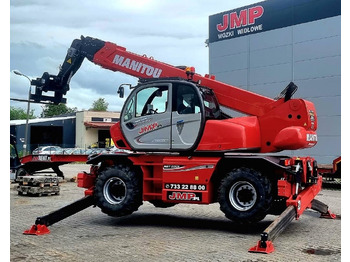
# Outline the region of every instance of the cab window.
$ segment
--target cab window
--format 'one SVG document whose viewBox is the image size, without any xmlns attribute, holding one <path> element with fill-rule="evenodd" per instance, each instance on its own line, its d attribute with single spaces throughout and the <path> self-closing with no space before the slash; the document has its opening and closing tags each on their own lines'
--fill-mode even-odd
<svg viewBox="0 0 350 262">
<path fill-rule="evenodd" d="M 173 111 L 177 111 L 178 114 L 190 114 L 199 113 L 200 111 L 200 102 L 198 98 L 198 94 L 197 93 L 192 86 L 188 85 L 183 85 L 181 84 L 176 86 L 174 90 L 173 103 Z"/>
<path fill-rule="evenodd" d="M 201 91 L 203 99 L 204 104 L 205 114 L 206 119 L 216 119 L 220 118 L 221 114 L 221 111 L 219 105 L 215 96 L 211 89 L 201 88 Z"/>
<path fill-rule="evenodd" d="M 134 97 L 132 97 L 129 101 L 126 106 L 126 108 L 124 116 L 124 121 L 127 121 L 133 118 L 135 114 L 134 113 L 135 109 L 134 102 Z"/>
<path fill-rule="evenodd" d="M 153 114 L 159 114 L 163 113 L 167 110 L 168 98 L 168 87 L 160 86 L 156 86 L 158 87 L 150 87 L 140 90 L 136 95 L 136 117 Z"/>
</svg>

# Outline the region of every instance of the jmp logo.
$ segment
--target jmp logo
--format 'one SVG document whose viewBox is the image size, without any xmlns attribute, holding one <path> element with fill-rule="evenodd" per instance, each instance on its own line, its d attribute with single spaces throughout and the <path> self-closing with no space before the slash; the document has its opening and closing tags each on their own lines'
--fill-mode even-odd
<svg viewBox="0 0 350 262">
<path fill-rule="evenodd" d="M 262 6 L 258 5 L 253 7 L 241 10 L 238 15 L 236 11 L 229 14 L 224 14 L 222 18 L 223 22 L 219 24 L 217 24 L 216 29 L 217 27 L 217 31 L 222 32 L 226 31 L 228 29 L 233 29 L 255 24 L 256 19 L 261 18 L 264 13 L 264 9 Z"/>
<path fill-rule="evenodd" d="M 151 131 L 155 130 L 158 126 L 159 128 L 159 126 L 157 122 L 150 124 L 146 126 L 141 127 L 139 131 L 139 133 L 140 135 L 145 133 Z"/>
<path fill-rule="evenodd" d="M 168 199 L 171 200 L 189 201 L 201 201 L 201 195 L 200 193 L 188 192 L 168 192 Z"/>
</svg>

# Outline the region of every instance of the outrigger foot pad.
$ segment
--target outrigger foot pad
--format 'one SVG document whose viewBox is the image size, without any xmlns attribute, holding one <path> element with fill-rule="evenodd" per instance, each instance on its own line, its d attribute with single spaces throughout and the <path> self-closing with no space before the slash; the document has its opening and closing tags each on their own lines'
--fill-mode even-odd
<svg viewBox="0 0 350 262">
<path fill-rule="evenodd" d="M 331 213 L 331 212 L 328 207 L 328 205 L 327 205 L 322 202 L 318 200 L 314 199 L 311 203 L 311 209 L 312 209 L 321 213 L 320 218 L 332 219 L 336 219 L 338 217 L 335 214 Z"/>
<path fill-rule="evenodd" d="M 268 254 L 274 252 L 274 246 L 272 242 L 273 241 L 266 240 L 259 240 L 256 246 L 253 247 L 248 250 L 248 252 L 255 253 L 261 253 Z M 262 238 L 263 239 L 263 235 Z"/>
<path fill-rule="evenodd" d="M 39 225 L 33 225 L 29 230 L 25 230 L 23 233 L 23 234 L 28 235 L 40 235 L 49 234 L 50 232 L 50 231 L 46 225 L 42 225 L 38 224 Z"/>
<path fill-rule="evenodd" d="M 325 213 L 321 213 L 320 218 L 331 219 L 336 219 L 337 217 L 337 215 L 330 212 L 330 210 L 329 210 Z"/>
<path fill-rule="evenodd" d="M 261 235 L 261 239 L 258 241 L 257 245 L 249 249 L 248 252 L 261 253 L 268 254 L 274 252 L 274 247 L 272 241 L 296 218 L 296 210 L 294 206 L 288 206 L 285 211 L 270 224 Z"/>
</svg>

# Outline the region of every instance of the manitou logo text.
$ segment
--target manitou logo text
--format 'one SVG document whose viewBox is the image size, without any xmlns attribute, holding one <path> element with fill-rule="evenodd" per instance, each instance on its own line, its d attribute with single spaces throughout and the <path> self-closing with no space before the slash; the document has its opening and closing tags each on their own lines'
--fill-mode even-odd
<svg viewBox="0 0 350 262">
<path fill-rule="evenodd" d="M 236 35 L 234 34 L 240 35 L 254 32 L 263 30 L 262 24 L 255 25 L 256 20 L 262 17 L 264 13 L 264 8 L 259 5 L 253 7 L 241 10 L 239 14 L 236 12 L 232 12 L 229 14 L 224 14 L 222 17 L 222 23 L 216 25 L 217 31 L 221 33 L 217 35 L 219 39 L 233 37 Z M 229 29 L 231 31 L 226 31 Z M 236 31 L 233 29 L 237 29 Z"/>
<path fill-rule="evenodd" d="M 168 192 L 168 199 L 171 200 L 188 201 L 201 201 L 201 195 L 200 193 L 188 192 Z"/>
<path fill-rule="evenodd" d="M 123 57 L 124 56 L 115 55 L 114 60 L 113 58 L 113 63 L 125 68 L 129 69 L 138 73 L 143 74 L 147 76 L 155 78 L 159 78 L 162 72 L 162 69 L 156 68 L 152 66 L 133 60 L 132 59 Z"/>
</svg>

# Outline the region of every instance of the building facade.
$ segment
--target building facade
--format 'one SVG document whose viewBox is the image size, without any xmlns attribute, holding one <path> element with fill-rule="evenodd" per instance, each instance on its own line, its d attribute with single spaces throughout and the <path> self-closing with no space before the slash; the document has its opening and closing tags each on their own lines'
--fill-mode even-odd
<svg viewBox="0 0 350 262">
<path fill-rule="evenodd" d="M 55 145 L 62 147 L 74 147 L 75 143 L 75 132 L 76 122 L 75 115 L 71 115 L 69 116 L 65 116 L 49 118 L 44 118 L 30 119 L 28 122 L 28 132 L 27 151 L 31 152 L 40 146 Z M 14 135 L 16 139 L 17 148 L 19 152 L 24 151 L 26 126 L 26 120 L 10 120 L 10 134 Z"/>
<path fill-rule="evenodd" d="M 209 17 L 209 73 L 215 75 L 217 80 L 266 96 L 274 98 L 292 81 L 299 87 L 293 98 L 301 98 L 314 102 L 318 117 L 318 142 L 315 147 L 302 150 L 283 152 L 284 154 L 305 156 L 309 155 L 315 157 L 319 163 L 329 164 L 337 157 L 341 155 L 341 0 L 269 0 L 216 14 Z M 232 111 L 231 115 L 239 115 Z"/>
<path fill-rule="evenodd" d="M 106 112 L 86 111 L 76 112 L 76 136 L 75 141 L 77 147 L 84 148 L 95 146 L 101 148 L 108 147 L 112 145 L 110 133 L 110 127 L 114 124 L 119 121 L 120 112 Z"/>
</svg>

